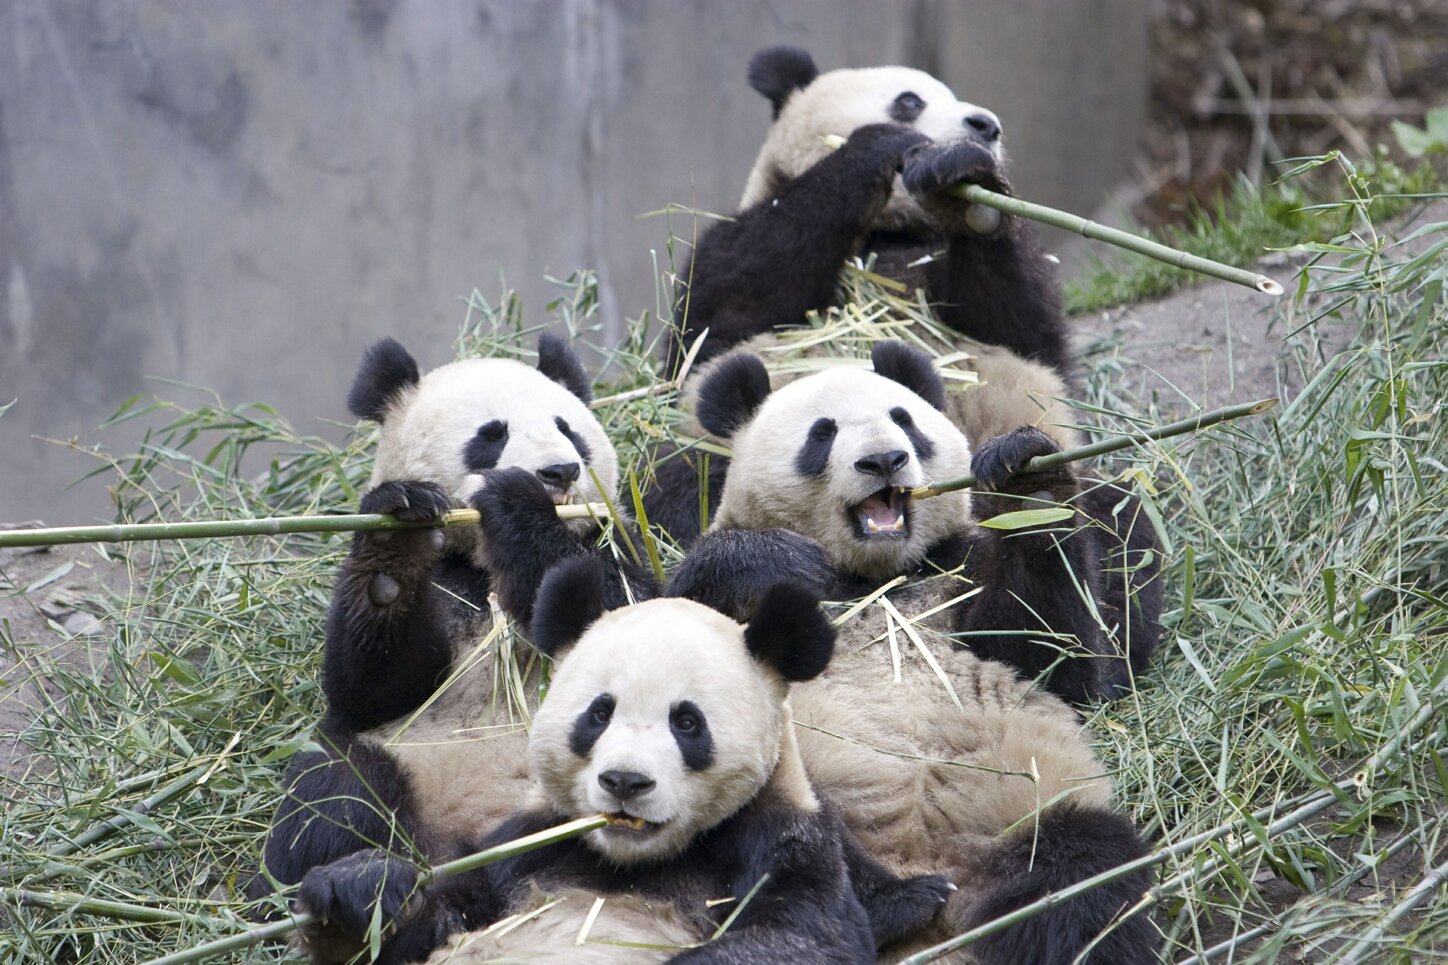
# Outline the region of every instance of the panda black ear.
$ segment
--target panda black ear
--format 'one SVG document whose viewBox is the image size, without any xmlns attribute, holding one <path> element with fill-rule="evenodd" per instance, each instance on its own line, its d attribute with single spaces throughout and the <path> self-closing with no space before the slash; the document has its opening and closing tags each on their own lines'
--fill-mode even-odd
<svg viewBox="0 0 1448 965">
<path fill-rule="evenodd" d="M 539 337 L 537 369 L 550 379 L 562 385 L 586 404 L 592 401 L 591 385 L 579 358 L 570 348 L 564 340 L 554 335 L 545 333 Z"/>
<path fill-rule="evenodd" d="M 356 417 L 382 422 L 389 404 L 403 391 L 419 383 L 419 371 L 415 361 L 399 342 L 389 337 L 374 343 L 366 350 L 347 397 L 348 410 Z"/>
<path fill-rule="evenodd" d="M 773 106 L 773 116 L 777 118 L 785 102 L 792 93 L 807 86 L 818 76 L 819 72 L 810 54 L 801 48 L 789 46 L 776 46 L 761 50 L 752 57 L 748 71 L 748 79 L 752 88 L 769 100 Z"/>
<path fill-rule="evenodd" d="M 872 365 L 876 373 L 902 385 L 918 394 L 937 410 L 945 410 L 946 394 L 944 383 L 930 356 L 922 350 L 898 341 L 882 341 L 876 343 L 872 350 Z"/>
<path fill-rule="evenodd" d="M 567 559 L 548 570 L 538 587 L 528 637 L 536 650 L 550 657 L 556 657 L 575 643 L 589 626 L 601 616 L 604 610 L 605 575 L 602 562 L 594 555 Z"/>
<path fill-rule="evenodd" d="M 757 356 L 745 352 L 722 358 L 706 376 L 700 386 L 698 394 L 697 415 L 701 425 L 712 434 L 728 439 L 749 421 L 770 392 L 769 377 L 763 363 Z"/>
<path fill-rule="evenodd" d="M 747 648 L 754 658 L 776 670 L 785 680 L 798 682 L 812 679 L 825 670 L 833 653 L 836 631 L 819 606 L 819 599 L 813 592 L 799 584 L 782 583 L 770 588 L 761 599 L 744 634 Z"/>
</svg>

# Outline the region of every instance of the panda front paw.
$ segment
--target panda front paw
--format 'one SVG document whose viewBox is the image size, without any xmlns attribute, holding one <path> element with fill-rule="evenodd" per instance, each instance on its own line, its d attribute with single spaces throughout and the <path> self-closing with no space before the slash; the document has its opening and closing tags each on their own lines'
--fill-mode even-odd
<svg viewBox="0 0 1448 965">
<path fill-rule="evenodd" d="M 412 522 L 439 522 L 451 507 L 450 500 L 441 487 L 433 483 L 417 481 L 387 481 L 365 493 L 360 501 L 359 511 L 365 514 L 377 513 L 394 515 L 400 520 Z"/>
<path fill-rule="evenodd" d="M 983 517 L 1018 509 L 1039 508 L 1040 503 L 1065 502 L 1076 495 L 1079 488 L 1074 473 L 1065 465 L 1034 472 L 1021 471 L 1031 459 L 1061 451 L 1053 437 L 1034 427 L 1024 426 L 987 440 L 972 456 L 972 473 L 977 479 L 972 495 Z M 1036 506 L 1025 503 L 1019 498 L 1005 500 L 994 498 L 994 494 L 1025 498 Z"/>
<path fill-rule="evenodd" d="M 947 877 L 939 875 L 922 875 L 894 880 L 870 894 L 865 903 L 877 947 L 882 947 L 914 934 L 933 920 L 957 890 L 957 886 Z"/>
<path fill-rule="evenodd" d="M 946 144 L 930 141 L 913 149 L 905 159 L 902 175 L 903 184 L 909 192 L 918 198 L 929 198 L 961 182 L 980 185 L 994 191 L 1005 192 L 1009 190 L 998 161 L 990 150 L 973 141 L 963 140 Z"/>
<path fill-rule="evenodd" d="M 558 519 L 555 501 L 542 481 L 533 473 L 520 467 L 512 467 L 501 470 L 489 470 L 483 473 L 484 485 L 469 498 L 470 505 L 480 512 L 482 527 L 485 533 L 511 520 L 521 523 L 556 523 Z"/>
<path fill-rule="evenodd" d="M 893 182 L 894 176 L 904 168 L 908 156 L 932 142 L 927 136 L 907 126 L 891 123 L 877 123 L 863 126 L 854 130 L 842 150 L 871 158 L 877 175 L 886 184 Z"/>
<path fill-rule="evenodd" d="M 412 865 L 379 849 L 369 849 L 351 854 L 329 864 L 311 868 L 304 876 L 291 906 L 295 914 L 313 914 L 316 919 L 300 928 L 303 943 L 314 956 L 324 961 L 345 961 L 359 954 L 367 946 L 369 929 L 375 913 L 380 918 L 383 928 L 389 930 L 403 919 L 417 884 L 417 871 Z"/>
</svg>

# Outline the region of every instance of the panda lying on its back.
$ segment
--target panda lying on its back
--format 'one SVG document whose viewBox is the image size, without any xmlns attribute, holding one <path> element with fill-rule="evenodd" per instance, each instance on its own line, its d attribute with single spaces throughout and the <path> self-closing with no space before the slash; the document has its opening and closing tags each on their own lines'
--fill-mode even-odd
<svg viewBox="0 0 1448 965">
<path fill-rule="evenodd" d="M 1156 631 L 1159 597 L 1144 589 L 1129 603 L 1118 583 L 1104 584 L 1096 535 L 1125 494 L 1109 489 L 1086 490 L 1068 469 L 1016 475 L 1025 460 L 1057 448 L 1042 432 L 1025 428 L 990 441 L 971 458 L 965 439 L 940 411 L 944 388 L 925 355 L 898 343 L 879 343 L 872 371 L 843 367 L 807 376 L 772 393 L 760 360 L 740 355 L 714 371 L 700 388 L 700 418 L 711 432 L 731 439 L 734 455 L 718 519 L 674 572 L 669 588 L 743 619 L 779 574 L 812 574 L 823 597 L 844 602 L 890 585 L 883 598 L 867 604 L 842 625 L 837 657 L 825 674 L 794 689 L 791 700 L 806 770 L 868 851 L 898 873 L 946 870 L 960 889 L 946 907 L 939 938 L 960 932 L 1145 853 L 1131 822 L 1110 808 L 1111 790 L 1070 706 L 1032 681 L 1044 672 L 1048 689 L 1075 700 L 1116 693 L 1145 662 Z M 988 963 L 1069 962 L 1098 938 L 1088 961 L 1113 965 L 1153 961 L 1156 935 L 1144 916 L 1113 920 L 1141 898 L 1149 879 L 1139 872 L 971 946 L 972 953 Z M 1003 533 L 977 527 L 970 512 L 983 519 L 1039 501 L 1071 505 L 1075 520 Z M 971 470 L 982 482 L 975 491 L 913 500 L 911 488 Z M 1127 631 L 1126 608 L 1138 608 Z"/>
<path fill-rule="evenodd" d="M 589 387 L 580 363 L 560 339 L 540 337 L 538 368 L 507 359 L 468 359 L 443 366 L 420 378 L 415 361 L 396 341 L 386 339 L 368 349 L 348 399 L 353 414 L 382 423 L 372 489 L 361 498 L 361 512 L 393 513 L 404 519 L 437 520 L 453 506 L 472 504 L 483 514 L 480 526 L 358 533 L 337 579 L 327 622 L 323 679 L 328 708 L 317 738 L 327 749 L 297 755 L 287 772 L 287 793 L 265 846 L 266 869 L 281 883 L 296 883 L 307 870 L 369 846 L 390 844 L 435 858 L 490 827 L 519 805 L 528 786 L 523 754 L 528 707 L 509 707 L 505 674 L 522 680 L 528 693 L 537 691 L 538 663 L 513 665 L 507 637 L 475 653 L 493 626 L 488 597 L 494 591 L 508 614 L 526 621 L 540 577 L 555 562 L 578 556 L 606 557 L 608 606 L 627 603 L 626 577 L 637 600 L 654 594 L 650 577 L 620 567 L 595 543 L 600 533 L 592 521 L 562 523 L 554 504 L 599 499 L 590 468 L 611 496 L 617 475 L 615 451 L 588 407 Z"/>
<path fill-rule="evenodd" d="M 382 952 L 383 962 L 419 960 L 439 947 L 435 962 L 625 962 L 672 961 L 728 963 L 865 963 L 875 961 L 875 935 L 846 875 L 847 836 L 837 818 L 816 799 L 799 758 L 786 700 L 789 684 L 818 676 L 830 659 L 835 633 L 809 592 L 787 584 L 765 591 L 747 628 L 687 599 L 658 599 L 603 614 L 603 575 L 596 559 L 564 562 L 548 574 L 539 592 L 530 639 L 557 662 L 547 698 L 535 717 L 528 753 L 540 795 L 475 846 L 480 849 L 601 811 L 613 817 L 609 828 L 494 864 L 413 895 L 417 875 L 411 865 L 374 849 L 306 874 L 298 901 L 326 924 L 311 929 L 308 940 L 361 951 L 379 897 L 383 921 L 399 925 Z M 945 892 L 941 878 L 900 883 L 918 924 L 938 911 Z M 515 927 L 450 938 L 543 905 L 545 894 L 555 903 Z M 595 894 L 605 900 L 581 948 L 578 938 Z M 710 940 L 727 916 L 738 912 L 722 937 Z"/>
</svg>

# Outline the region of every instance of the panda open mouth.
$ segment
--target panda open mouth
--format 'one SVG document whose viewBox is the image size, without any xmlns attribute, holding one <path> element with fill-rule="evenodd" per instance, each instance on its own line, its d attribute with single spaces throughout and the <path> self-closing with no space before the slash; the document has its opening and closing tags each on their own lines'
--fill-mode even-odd
<svg viewBox="0 0 1448 965">
<path fill-rule="evenodd" d="M 909 519 L 911 500 L 909 490 L 896 487 L 886 487 L 872 494 L 849 509 L 848 513 L 856 529 L 857 534 L 861 539 L 894 538 L 905 538 L 909 536 Z"/>
<path fill-rule="evenodd" d="M 621 812 L 612 812 L 604 815 L 608 822 L 607 827 L 603 830 L 620 831 L 637 834 L 648 834 L 661 828 L 662 824 L 648 821 L 644 818 Z"/>
<path fill-rule="evenodd" d="M 575 498 L 572 490 L 566 490 L 561 492 L 555 492 L 551 493 L 552 502 L 558 506 L 573 504 Z"/>
</svg>

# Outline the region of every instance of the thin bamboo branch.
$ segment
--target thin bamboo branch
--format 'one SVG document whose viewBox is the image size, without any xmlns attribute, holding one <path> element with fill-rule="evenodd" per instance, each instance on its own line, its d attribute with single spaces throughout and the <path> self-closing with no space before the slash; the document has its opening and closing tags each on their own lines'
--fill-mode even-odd
<svg viewBox="0 0 1448 965">
<path fill-rule="evenodd" d="M 66 893 L 6 887 L 0 887 L 0 901 L 15 907 L 30 907 L 53 911 L 96 915 L 110 919 L 155 924 L 210 923 L 225 924 L 222 919 L 204 917 L 173 910 Z"/>
<path fill-rule="evenodd" d="M 579 836 L 606 826 L 608 821 L 602 814 L 579 819 L 444 863 L 420 874 L 417 881 L 417 889 L 441 882 L 494 862 Z M 319 917 L 312 913 L 292 914 L 287 920 L 254 928 L 149 961 L 145 965 L 183 965 L 201 961 L 219 954 L 253 946 L 263 942 L 285 937 L 297 929 L 316 922 Z"/>
<path fill-rule="evenodd" d="M 1226 406 L 1155 428 L 1108 439 L 1030 459 L 1016 471 L 1022 473 L 1038 472 L 1068 463 L 1195 431 L 1237 418 L 1263 413 L 1275 407 L 1279 401 L 1276 397 L 1255 402 Z M 977 482 L 974 476 L 966 475 L 912 490 L 913 498 L 922 499 L 971 487 Z"/>
<path fill-rule="evenodd" d="M 991 191 L 979 185 L 960 183 L 947 190 L 963 200 L 993 208 L 1003 212 L 1046 224 L 1116 246 L 1178 267 L 1245 286 L 1274 297 L 1283 294 L 1282 286 L 1267 276 L 1188 253 L 1115 228 L 1111 228 L 1073 214 Z M 846 142 L 840 135 L 827 135 L 822 138 L 828 147 L 837 148 Z"/>
</svg>

